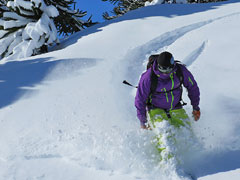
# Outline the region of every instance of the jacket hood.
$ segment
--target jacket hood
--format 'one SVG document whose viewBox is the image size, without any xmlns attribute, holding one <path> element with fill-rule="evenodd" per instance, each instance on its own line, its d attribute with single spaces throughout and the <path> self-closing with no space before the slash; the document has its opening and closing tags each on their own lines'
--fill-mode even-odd
<svg viewBox="0 0 240 180">
<path fill-rule="evenodd" d="M 163 73 L 158 70 L 158 66 L 157 61 L 154 61 L 153 66 L 153 71 L 159 78 L 164 79 L 170 79 L 170 77 L 171 73 L 176 72 L 177 68 L 176 66 L 176 62 L 174 62 L 174 66 L 173 70 L 169 73 L 167 74 Z"/>
</svg>

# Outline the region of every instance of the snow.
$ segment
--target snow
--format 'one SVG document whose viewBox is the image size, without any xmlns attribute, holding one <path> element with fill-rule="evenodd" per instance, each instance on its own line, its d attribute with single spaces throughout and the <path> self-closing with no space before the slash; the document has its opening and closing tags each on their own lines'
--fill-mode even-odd
<svg viewBox="0 0 240 180">
<path fill-rule="evenodd" d="M 31 4 L 30 2 L 22 0 L 16 0 L 12 1 L 8 1 L 7 3 L 7 7 L 10 7 L 15 9 L 17 7 L 23 7 L 28 10 L 31 10 L 32 9 Z"/>
<path fill-rule="evenodd" d="M 0 50 L 0 53 L 6 52 L 5 51 L 7 48 L 8 47 L 4 45 L 7 44 L 8 44 L 12 42 L 13 40 L 14 42 L 14 37 L 7 37 L 5 38 L 0 40 L 1 44 L 3 44 L 3 45 Z"/>
<path fill-rule="evenodd" d="M 18 15 L 19 14 L 17 14 L 13 12 L 4 12 L 3 15 L 4 17 L 18 20 L 23 20 L 23 21 L 27 19 L 23 17 Z"/>
<path fill-rule="evenodd" d="M 24 26 L 28 23 L 30 22 L 28 21 L 5 21 L 4 24 L 4 29 L 10 29 L 11 28 Z"/>
<path fill-rule="evenodd" d="M 47 6 L 45 10 L 42 10 L 46 12 L 49 17 L 57 17 L 59 14 L 58 10 L 56 9 L 57 8 L 52 5 L 48 6 Z"/>
<path fill-rule="evenodd" d="M 199 85 L 201 94 L 201 101 L 200 105 L 202 116 L 198 123 L 192 121 L 194 132 L 202 146 L 198 149 L 192 149 L 191 153 L 181 157 L 184 162 L 183 168 L 187 172 L 192 174 L 199 180 L 238 180 L 240 175 L 240 142 L 239 137 L 240 117 L 239 108 L 240 86 L 238 82 L 240 59 L 239 45 L 240 39 L 239 32 L 240 2 L 236 0 L 207 4 L 197 4 L 157 5 L 145 7 L 128 13 L 121 17 L 92 27 L 73 35 L 50 53 L 23 59 L 1 60 L 0 67 L 0 179 L 65 179 L 73 180 L 77 179 L 90 180 L 104 179 L 118 180 L 122 179 L 133 180 L 137 179 L 152 180 L 158 179 L 169 180 L 189 179 L 186 175 L 174 171 L 174 167 L 162 168 L 159 164 L 158 153 L 151 142 L 154 136 L 152 131 L 141 130 L 134 105 L 135 90 L 121 83 L 125 79 L 136 85 L 141 74 L 145 70 L 147 58 L 150 54 L 168 50 L 174 54 L 175 59 L 183 61 L 194 75 Z M 189 101 L 186 110 L 191 116 L 191 109 Z M 187 101 L 187 92 L 182 98 Z"/>
<path fill-rule="evenodd" d="M 0 38 L 2 38 L 6 33 L 7 35 L 7 31 L 2 30 L 1 32 L 0 30 Z M 0 23 L 1 23 L 1 22 L 0 21 Z"/>
</svg>

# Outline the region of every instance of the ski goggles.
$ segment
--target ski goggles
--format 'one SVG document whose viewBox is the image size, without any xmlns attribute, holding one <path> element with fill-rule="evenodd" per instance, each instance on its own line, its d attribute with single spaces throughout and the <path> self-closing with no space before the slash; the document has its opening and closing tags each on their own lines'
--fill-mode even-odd
<svg viewBox="0 0 240 180">
<path fill-rule="evenodd" d="M 175 65 L 173 65 L 166 67 L 158 65 L 158 69 L 160 72 L 168 74 L 169 73 L 173 70 L 174 66 Z"/>
</svg>

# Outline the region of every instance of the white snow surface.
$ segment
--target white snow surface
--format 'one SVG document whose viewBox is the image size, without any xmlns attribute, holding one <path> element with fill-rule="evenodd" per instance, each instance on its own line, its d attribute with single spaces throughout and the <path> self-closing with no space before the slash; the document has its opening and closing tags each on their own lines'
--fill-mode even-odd
<svg viewBox="0 0 240 180">
<path fill-rule="evenodd" d="M 23 59 L 5 60 L 0 61 L 0 179 L 7 180 L 57 180 L 96 180 L 100 179 L 109 180 L 134 180 L 138 179 L 149 180 L 176 180 L 189 179 L 186 174 L 181 176 L 169 167 L 165 168 L 159 165 L 158 153 L 151 142 L 154 136 L 152 131 L 141 130 L 134 105 L 135 89 L 122 84 L 122 80 L 126 79 L 137 86 L 139 77 L 146 67 L 147 58 L 154 53 L 159 53 L 165 50 L 172 52 L 175 58 L 182 61 L 194 75 L 200 88 L 201 96 L 201 119 L 197 122 L 192 121 L 194 132 L 201 144 L 201 148 L 192 150 L 192 152 L 183 157 L 184 162 L 183 169 L 186 173 L 192 174 L 197 180 L 240 180 L 240 87 L 238 78 L 240 77 L 240 53 L 239 49 L 240 35 L 240 2 L 236 0 L 231 0 L 225 2 L 202 4 L 171 4 L 149 6 L 130 12 L 119 18 L 92 27 L 73 35 L 50 53 Z M 186 109 L 191 117 L 191 109 L 189 100 Z M 187 101 L 187 93 L 182 97 Z"/>
</svg>

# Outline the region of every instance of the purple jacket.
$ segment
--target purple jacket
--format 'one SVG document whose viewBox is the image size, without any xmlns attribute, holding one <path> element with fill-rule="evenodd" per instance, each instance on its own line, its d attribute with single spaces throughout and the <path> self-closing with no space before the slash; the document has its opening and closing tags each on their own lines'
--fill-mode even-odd
<svg viewBox="0 0 240 180">
<path fill-rule="evenodd" d="M 177 67 L 175 67 L 172 72 L 168 74 L 164 74 L 159 71 L 157 67 L 157 62 L 155 61 L 153 65 L 153 69 L 154 73 L 158 76 L 158 84 L 156 90 L 152 95 L 152 105 L 157 108 L 166 109 L 170 110 L 180 108 L 176 107 L 179 103 L 181 96 L 181 89 L 176 87 L 180 87 L 180 81 L 176 74 Z M 147 101 L 150 93 L 151 81 L 151 67 L 145 72 L 143 73 L 140 79 L 135 99 L 135 105 L 137 109 L 137 116 L 143 126 L 147 121 L 146 115 Z M 183 85 L 187 88 L 188 92 L 188 96 L 190 99 L 194 110 L 199 110 L 200 92 L 197 84 L 193 76 L 190 72 L 184 65 L 179 65 L 182 70 L 184 80 L 183 81 Z M 161 93 L 156 93 L 157 92 L 163 92 Z M 175 89 L 172 91 L 170 90 Z"/>
</svg>

